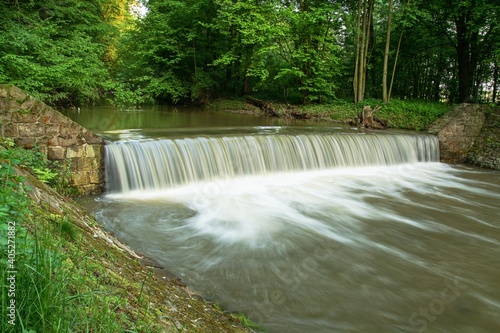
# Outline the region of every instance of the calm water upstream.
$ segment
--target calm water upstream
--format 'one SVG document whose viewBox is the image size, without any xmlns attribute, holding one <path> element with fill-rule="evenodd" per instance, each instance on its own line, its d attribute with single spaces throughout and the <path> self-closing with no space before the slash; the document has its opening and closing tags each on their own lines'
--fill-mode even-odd
<svg viewBox="0 0 500 333">
<path fill-rule="evenodd" d="M 152 257 L 174 272 L 193 288 L 221 303 L 230 310 L 243 312 L 269 332 L 500 332 L 500 173 L 461 166 L 451 166 L 435 162 L 434 138 L 396 133 L 360 133 L 356 130 L 318 124 L 270 122 L 256 117 L 177 110 L 150 110 L 126 113 L 108 109 L 69 114 L 72 118 L 108 139 L 109 193 L 81 201 L 105 227 L 133 248 Z"/>
</svg>

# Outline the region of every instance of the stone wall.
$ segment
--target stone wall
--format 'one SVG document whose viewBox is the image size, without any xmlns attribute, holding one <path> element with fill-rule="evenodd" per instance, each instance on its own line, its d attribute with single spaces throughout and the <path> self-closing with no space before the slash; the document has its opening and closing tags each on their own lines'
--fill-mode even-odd
<svg viewBox="0 0 500 333">
<path fill-rule="evenodd" d="M 447 163 L 465 163 L 467 154 L 477 139 L 485 122 L 485 111 L 489 108 L 486 106 L 471 104 L 462 104 L 457 106 L 452 110 L 439 119 L 430 127 L 429 132 L 438 136 L 439 141 L 441 161 Z"/>
<path fill-rule="evenodd" d="M 25 92 L 14 86 L 6 85 L 0 85 L 0 111 L 1 133 L 4 137 L 12 138 L 17 145 L 28 148 L 37 147 L 46 154 L 49 160 L 60 161 L 60 165 L 68 165 L 71 171 L 72 183 L 82 194 L 87 194 L 100 192 L 103 184 L 104 142 L 101 138 Z"/>
<path fill-rule="evenodd" d="M 491 169 L 500 170 L 500 107 L 487 114 L 485 123 L 478 138 L 467 154 L 465 162 L 469 164 Z"/>
</svg>

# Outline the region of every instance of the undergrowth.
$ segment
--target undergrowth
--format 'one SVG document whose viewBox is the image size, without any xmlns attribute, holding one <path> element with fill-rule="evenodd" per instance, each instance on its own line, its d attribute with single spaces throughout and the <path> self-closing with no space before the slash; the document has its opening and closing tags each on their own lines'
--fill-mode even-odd
<svg viewBox="0 0 500 333">
<path fill-rule="evenodd" d="M 55 180 L 44 159 L 34 151 L 24 151 L 11 145 L 9 141 L 4 140 L 0 150 L 0 272 L 1 279 L 0 302 L 2 308 L 0 327 L 1 332 L 43 333 L 48 332 L 156 332 L 163 331 L 154 324 L 151 313 L 148 313 L 148 297 L 141 293 L 139 297 L 135 298 L 129 296 L 126 289 L 114 289 L 109 286 L 124 285 L 123 278 L 111 273 L 110 269 L 97 260 L 103 253 L 88 244 L 80 228 L 76 226 L 64 215 L 52 214 L 42 205 L 35 205 L 27 195 L 28 188 L 23 186 L 23 177 L 16 174 L 15 167 L 20 166 L 28 167 L 43 180 L 49 183 Z M 129 288 L 137 290 L 141 287 L 128 282 Z M 140 315 L 129 308 L 142 309 Z M 131 307 L 131 302 L 135 302 L 135 307 Z"/>
<path fill-rule="evenodd" d="M 89 217 L 72 205 L 51 212 L 51 207 L 42 202 L 37 204 L 28 195 L 31 189 L 23 185 L 24 181 L 35 182 L 28 170 L 49 184 L 56 180 L 47 161 L 36 151 L 13 147 L 12 141 L 0 138 L 0 310 L 0 333 L 103 332 L 150 333 L 159 332 L 243 332 L 237 325 L 243 326 L 249 322 L 216 312 L 211 312 L 204 302 L 189 296 L 175 285 L 170 284 L 118 246 L 99 229 Z M 22 169 L 24 173 L 21 177 L 17 171 Z"/>
<path fill-rule="evenodd" d="M 373 107 L 380 106 L 380 110 L 375 113 L 376 117 L 383 120 L 387 120 L 389 127 L 408 130 L 413 130 L 420 131 L 428 128 L 433 122 L 451 109 L 451 106 L 447 104 L 417 100 L 399 100 L 395 99 L 385 106 L 380 100 L 372 99 L 365 99 L 363 102 L 357 105 L 351 102 L 340 100 L 328 104 L 314 105 L 307 105 L 300 108 L 306 112 L 316 113 L 327 112 L 333 121 L 344 123 L 352 121 L 360 114 L 364 106 L 368 105 Z"/>
<path fill-rule="evenodd" d="M 78 194 L 78 190 L 71 184 L 71 173 L 70 166 L 56 161 L 49 161 L 46 155 L 36 147 L 32 149 L 25 149 L 20 147 L 16 147 L 12 139 L 0 137 L 0 145 L 3 149 L 0 156 L 4 160 L 10 160 L 13 164 L 28 167 L 38 180 L 50 186 L 62 195 L 71 196 Z"/>
</svg>

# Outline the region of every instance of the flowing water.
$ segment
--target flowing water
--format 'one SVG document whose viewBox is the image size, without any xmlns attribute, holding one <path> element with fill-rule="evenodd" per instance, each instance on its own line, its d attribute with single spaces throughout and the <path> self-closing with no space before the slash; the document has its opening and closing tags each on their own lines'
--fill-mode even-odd
<svg viewBox="0 0 500 333">
<path fill-rule="evenodd" d="M 132 139 L 109 142 L 107 148 L 108 193 L 85 203 L 103 225 L 135 249 L 152 257 L 181 277 L 187 284 L 231 310 L 245 313 L 268 332 L 500 332 L 500 172 L 438 163 L 437 143 L 434 137 L 399 133 L 366 133 L 329 127 L 288 127 L 275 124 L 262 126 L 220 127 L 210 131 L 203 127 L 196 136 L 186 128 L 163 130 L 153 139 L 152 131 L 136 131 Z M 131 129 L 112 129 L 118 140 Z"/>
</svg>

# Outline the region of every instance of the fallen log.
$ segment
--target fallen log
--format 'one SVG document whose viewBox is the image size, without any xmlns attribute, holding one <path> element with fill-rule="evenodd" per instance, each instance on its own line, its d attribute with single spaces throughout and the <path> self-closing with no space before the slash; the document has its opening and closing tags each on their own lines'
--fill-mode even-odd
<svg viewBox="0 0 500 333">
<path fill-rule="evenodd" d="M 275 117 L 282 117 L 282 115 L 276 110 L 275 109 L 272 103 L 273 102 L 260 100 L 251 96 L 246 96 L 245 98 L 247 102 L 258 107 L 267 115 Z"/>
</svg>

